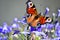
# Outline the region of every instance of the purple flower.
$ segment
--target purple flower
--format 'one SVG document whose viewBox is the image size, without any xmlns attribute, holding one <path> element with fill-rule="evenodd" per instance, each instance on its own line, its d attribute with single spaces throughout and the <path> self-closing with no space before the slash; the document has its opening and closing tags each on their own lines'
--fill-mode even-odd
<svg viewBox="0 0 60 40">
<path fill-rule="evenodd" d="M 58 21 L 55 23 L 55 28 L 58 28 L 60 24 Z"/>
<path fill-rule="evenodd" d="M 46 28 L 48 29 L 52 29 L 54 26 L 54 24 L 47 24 Z"/>
<path fill-rule="evenodd" d="M 5 21 L 3 24 L 3 27 L 7 27 L 8 25 Z"/>
<path fill-rule="evenodd" d="M 10 26 L 13 28 L 19 28 L 19 24 L 15 23 L 14 23 Z"/>
<path fill-rule="evenodd" d="M 28 23 L 27 22 L 25 19 L 21 19 L 23 20 L 19 20 L 18 23 L 22 23 L 23 25 Z"/>
<path fill-rule="evenodd" d="M 2 33 L 4 34 L 8 32 L 7 26 L 8 27 L 6 23 L 4 23 Z"/>
<path fill-rule="evenodd" d="M 39 32 L 43 31 L 42 30 L 41 28 L 36 30 Z"/>
<path fill-rule="evenodd" d="M 57 29 L 55 32 L 55 35 L 58 37 L 60 37 L 60 30 Z"/>
<path fill-rule="evenodd" d="M 41 25 L 42 28 L 45 28 L 46 26 L 46 24 Z"/>
<path fill-rule="evenodd" d="M 0 36 L 0 40 L 2 40 L 4 38 Z"/>
<path fill-rule="evenodd" d="M 8 32 L 8 33 L 12 31 L 12 27 L 10 25 L 8 28 L 7 26 Z"/>
<path fill-rule="evenodd" d="M 40 25 L 36 27 L 37 31 L 40 32 L 41 32 L 43 27 Z"/>
<path fill-rule="evenodd" d="M 0 34 L 2 32 L 3 28 L 1 26 L 0 29 Z"/>
<path fill-rule="evenodd" d="M 45 10 L 47 11 L 45 11 L 45 15 L 48 14 L 49 10 L 49 8 L 47 6 Z"/>
<path fill-rule="evenodd" d="M 14 20 L 14 22 L 18 22 L 18 18 L 14 18 L 13 22 Z"/>
<path fill-rule="evenodd" d="M 58 16 L 60 16 L 60 9 L 58 9 Z"/>
<path fill-rule="evenodd" d="M 5 34 L 7 34 L 8 33 L 8 29 L 4 29 L 4 27 L 2 33 Z"/>
<path fill-rule="evenodd" d="M 2 33 L 5 34 L 11 32 L 12 28 L 10 27 L 9 27 L 5 22 L 3 26 Z"/>
<path fill-rule="evenodd" d="M 36 27 L 29 26 L 31 27 L 30 31 L 32 32 L 33 31 L 37 31 Z"/>
<path fill-rule="evenodd" d="M 55 35 L 59 37 L 60 37 L 60 26 L 58 26 L 55 31 Z"/>
<path fill-rule="evenodd" d="M 41 32 L 43 27 L 40 25 L 36 27 L 34 27 L 30 26 L 30 31 L 33 32 L 31 31 L 36 31 Z M 45 25 L 44 26 L 45 28 Z"/>
<path fill-rule="evenodd" d="M 18 30 L 14 30 L 13 36 L 15 34 L 17 34 L 21 32 Z"/>
</svg>

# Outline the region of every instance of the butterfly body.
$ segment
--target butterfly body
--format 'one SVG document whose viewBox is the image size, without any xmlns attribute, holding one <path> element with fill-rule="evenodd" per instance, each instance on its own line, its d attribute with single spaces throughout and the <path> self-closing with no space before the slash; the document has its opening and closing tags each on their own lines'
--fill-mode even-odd
<svg viewBox="0 0 60 40">
<path fill-rule="evenodd" d="M 31 24 L 33 27 L 36 27 L 39 21 L 39 17 L 38 19 L 32 21 Z"/>
</svg>

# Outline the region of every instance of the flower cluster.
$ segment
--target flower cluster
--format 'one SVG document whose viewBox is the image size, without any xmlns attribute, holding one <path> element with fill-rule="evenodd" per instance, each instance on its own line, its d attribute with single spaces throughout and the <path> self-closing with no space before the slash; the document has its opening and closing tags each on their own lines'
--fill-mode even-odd
<svg viewBox="0 0 60 40">
<path fill-rule="evenodd" d="M 56 17 L 55 13 L 52 14 L 52 16 L 53 18 L 52 19 L 54 20 L 51 23 L 46 23 L 47 24 L 39 25 L 36 28 L 34 28 L 30 26 L 27 31 L 27 27 L 28 27 L 27 25 L 29 24 L 26 22 L 26 17 L 24 16 L 22 20 L 18 20 L 18 18 L 14 18 L 13 23 L 11 25 L 8 25 L 5 21 L 0 27 L 0 40 L 13 40 L 13 37 L 16 37 L 17 39 L 21 39 L 21 40 L 27 39 L 27 35 L 29 35 L 28 37 L 31 39 L 31 37 L 29 37 L 29 36 L 31 36 L 31 35 L 35 35 L 36 38 L 36 40 L 39 40 L 42 39 L 42 40 L 44 39 L 47 40 L 47 39 L 51 39 L 51 40 L 59 40 L 60 39 L 60 24 L 59 22 L 58 19 L 57 19 L 58 17 L 60 17 L 60 9 L 58 9 L 57 18 Z M 46 11 L 44 15 L 48 14 L 49 11 L 49 8 L 47 6 Z M 22 23 L 23 26 L 21 28 L 20 23 Z M 35 30 L 35 31 L 32 31 Z M 32 33 L 32 32 L 34 32 Z M 33 33 L 35 33 L 33 34 Z M 54 19 L 55 18 L 55 19 Z M 21 37 L 22 36 L 22 37 Z M 32 37 L 33 37 L 33 36 Z"/>
</svg>

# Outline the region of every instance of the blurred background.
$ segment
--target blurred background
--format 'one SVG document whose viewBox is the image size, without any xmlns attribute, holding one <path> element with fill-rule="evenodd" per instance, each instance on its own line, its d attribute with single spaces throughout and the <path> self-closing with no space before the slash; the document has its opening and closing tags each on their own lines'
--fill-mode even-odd
<svg viewBox="0 0 60 40">
<path fill-rule="evenodd" d="M 25 4 L 27 0 L 0 0 L 0 26 L 3 22 L 7 22 L 9 24 L 12 22 L 13 18 L 17 17 L 17 18 L 21 19 L 22 17 L 22 15 L 23 17 L 26 12 L 26 4 Z M 31 0 L 36 6 L 38 13 L 41 13 L 39 12 L 44 13 L 46 7 L 49 7 L 50 9 L 50 10 L 49 14 L 51 18 L 52 13 L 57 13 L 57 9 L 60 8 L 60 0 Z"/>
</svg>

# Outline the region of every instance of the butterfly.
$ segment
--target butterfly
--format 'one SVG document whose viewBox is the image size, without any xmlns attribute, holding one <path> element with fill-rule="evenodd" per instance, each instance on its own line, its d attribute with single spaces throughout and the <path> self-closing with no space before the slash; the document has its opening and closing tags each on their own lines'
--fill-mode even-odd
<svg viewBox="0 0 60 40">
<path fill-rule="evenodd" d="M 46 17 L 42 15 L 40 14 L 42 13 L 38 13 L 36 8 L 34 4 L 32 4 L 34 3 L 29 0 L 27 3 L 27 7 L 26 10 L 28 15 L 29 13 L 29 15 L 26 19 L 28 24 L 29 24 L 34 27 L 36 27 L 38 23 L 42 25 L 42 24 L 49 23 L 53 20 L 49 17 Z"/>
</svg>

